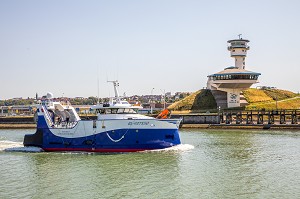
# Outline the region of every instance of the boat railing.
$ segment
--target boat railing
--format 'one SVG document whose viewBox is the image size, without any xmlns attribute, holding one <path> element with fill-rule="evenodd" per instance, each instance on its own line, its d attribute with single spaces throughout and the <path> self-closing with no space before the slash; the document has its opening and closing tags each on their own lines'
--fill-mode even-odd
<svg viewBox="0 0 300 199">
<path fill-rule="evenodd" d="M 46 120 L 49 125 L 49 126 L 53 126 L 54 124 L 54 122 L 53 122 L 48 110 L 47 109 L 45 105 L 42 105 L 43 111 L 44 109 L 44 114 L 46 118 Z"/>
</svg>

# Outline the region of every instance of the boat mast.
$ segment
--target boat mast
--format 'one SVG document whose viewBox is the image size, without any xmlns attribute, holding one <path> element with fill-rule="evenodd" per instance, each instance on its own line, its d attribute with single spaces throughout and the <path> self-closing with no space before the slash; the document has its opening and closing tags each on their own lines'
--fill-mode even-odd
<svg viewBox="0 0 300 199">
<path fill-rule="evenodd" d="M 120 103 L 120 98 L 118 90 L 117 86 L 118 88 L 119 84 L 118 80 L 113 80 L 115 81 L 106 81 L 109 82 L 113 83 L 115 95 L 115 97 L 118 103 L 119 101 Z"/>
</svg>

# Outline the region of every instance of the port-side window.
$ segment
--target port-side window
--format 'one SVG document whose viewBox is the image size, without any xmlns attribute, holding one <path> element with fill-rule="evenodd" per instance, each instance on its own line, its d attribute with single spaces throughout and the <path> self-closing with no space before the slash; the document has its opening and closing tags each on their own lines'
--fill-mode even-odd
<svg viewBox="0 0 300 199">
<path fill-rule="evenodd" d="M 96 113 L 105 114 L 105 109 L 98 109 L 97 108 Z"/>
<path fill-rule="evenodd" d="M 121 109 L 118 109 L 117 113 L 122 113 L 120 114 L 124 113 L 125 109 L 123 108 L 119 108 Z"/>
<path fill-rule="evenodd" d="M 105 112 L 107 114 L 111 114 L 112 112 L 112 110 L 110 109 L 106 109 Z"/>
</svg>

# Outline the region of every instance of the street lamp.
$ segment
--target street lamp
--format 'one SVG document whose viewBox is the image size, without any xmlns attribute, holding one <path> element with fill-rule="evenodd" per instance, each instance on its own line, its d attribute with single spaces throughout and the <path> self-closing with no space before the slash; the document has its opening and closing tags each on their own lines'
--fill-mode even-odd
<svg viewBox="0 0 300 199">
<path fill-rule="evenodd" d="M 153 100 L 153 92 L 154 88 L 153 87 L 151 91 L 150 104 L 150 113 L 153 114 L 152 102 Z"/>
<path fill-rule="evenodd" d="M 163 96 L 164 104 L 164 109 L 166 109 L 166 105 L 165 96 L 165 88 L 164 90 L 160 89 L 163 94 L 164 98 Z"/>
</svg>

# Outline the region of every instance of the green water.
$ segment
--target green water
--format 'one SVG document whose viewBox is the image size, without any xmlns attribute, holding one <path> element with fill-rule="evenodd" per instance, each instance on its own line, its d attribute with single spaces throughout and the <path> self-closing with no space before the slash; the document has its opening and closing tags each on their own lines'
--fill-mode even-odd
<svg viewBox="0 0 300 199">
<path fill-rule="evenodd" d="M 300 131 L 275 131 L 269 130 L 265 131 L 201 130 L 180 130 L 183 145 L 172 150 L 155 152 L 119 154 L 57 153 L 39 153 L 15 152 L 8 149 L 20 147 L 24 134 L 34 132 L 34 130 L 0 130 L 0 198 L 103 198 L 180 198 L 300 198 Z"/>
</svg>

